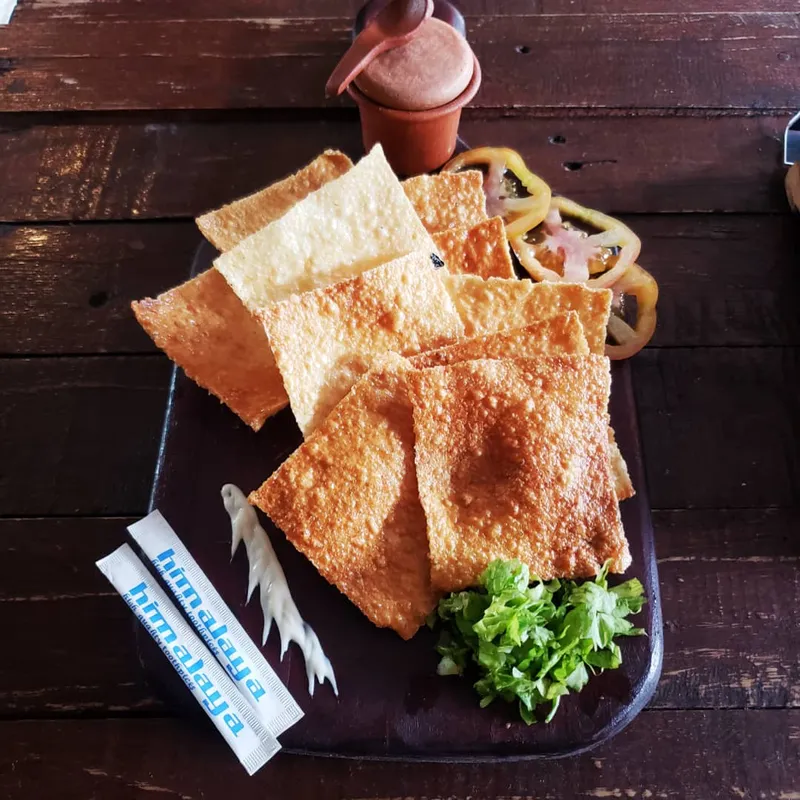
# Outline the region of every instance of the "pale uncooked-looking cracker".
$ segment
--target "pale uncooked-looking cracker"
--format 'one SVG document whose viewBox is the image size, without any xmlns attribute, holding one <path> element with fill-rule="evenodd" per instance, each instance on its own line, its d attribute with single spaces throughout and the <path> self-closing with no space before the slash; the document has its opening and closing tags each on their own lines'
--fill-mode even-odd
<svg viewBox="0 0 800 800">
<path fill-rule="evenodd" d="M 621 572 L 631 563 L 609 462 L 607 408 L 610 386 L 609 363 L 605 357 L 564 355 L 502 360 L 476 360 L 409 373 L 408 382 L 414 413 L 417 478 L 421 501 L 426 514 L 431 563 L 431 581 L 435 590 L 452 592 L 477 583 L 478 576 L 493 559 L 519 558 L 540 578 L 594 576 L 608 559 L 614 572 Z"/>
<path fill-rule="evenodd" d="M 415 369 L 424 369 L 478 359 L 494 359 L 526 357 L 537 353 L 550 355 L 565 354 L 586 355 L 589 351 L 578 315 L 574 312 L 568 312 L 518 328 L 510 329 L 464 340 L 440 349 L 421 353 L 408 359 Z"/>
<path fill-rule="evenodd" d="M 612 293 L 607 289 L 593 289 L 580 284 L 548 282 L 535 283 L 529 280 L 512 280 L 493 278 L 486 280 L 470 275 L 446 275 L 442 277 L 465 327 L 465 335 L 471 337 L 511 327 L 520 327 L 533 321 L 546 318 L 565 311 L 573 310 L 578 312 L 591 353 L 603 354 Z"/>
<path fill-rule="evenodd" d="M 485 279 L 493 277 L 510 279 L 515 277 L 504 224 L 501 218 L 494 217 L 470 227 L 463 226 L 452 228 L 433 234 L 433 239 L 446 265 L 448 272 L 455 274 L 473 274 Z"/>
<path fill-rule="evenodd" d="M 266 335 L 261 324 L 250 314 L 219 273 L 211 269 L 155 298 L 147 298 L 131 304 L 136 318 L 155 343 L 193 380 L 216 396 L 254 430 L 259 430 L 266 418 L 288 405 L 288 399 Z"/>
<path fill-rule="evenodd" d="M 223 252 L 231 249 L 242 240 L 281 216 L 300 200 L 346 172 L 352 167 L 352 161 L 344 154 L 334 150 L 326 150 L 298 172 L 263 189 L 196 218 L 196 223 L 202 234 L 218 249 Z"/>
<path fill-rule="evenodd" d="M 336 586 L 378 627 L 391 627 L 406 640 L 414 634 L 437 601 L 431 588 L 425 516 L 419 500 L 414 461 L 414 434 L 411 407 L 404 381 L 408 365 L 401 357 L 387 358 L 373 371 L 360 380 L 317 429 L 249 499 L 271 518 L 298 550 L 309 558 L 325 579 Z"/>
<path fill-rule="evenodd" d="M 329 182 L 296 204 L 281 217 L 240 242 L 237 246 L 217 258 L 214 264 L 248 308 L 255 312 L 298 293 L 308 291 L 353 277 L 382 263 L 416 250 L 436 253 L 436 248 L 387 162 L 380 146 L 376 145 L 369 154 L 342 176 Z"/>
<path fill-rule="evenodd" d="M 463 334 L 463 326 L 427 250 L 410 254 L 346 281 L 321 289 L 293 296 L 266 309 L 261 316 L 299 427 L 306 436 L 316 427 L 362 375 L 369 369 L 376 357 L 386 352 L 409 355 L 448 344 Z"/>
<path fill-rule="evenodd" d="M 444 172 L 434 175 L 420 175 L 403 181 L 403 188 L 426 229 L 431 233 L 462 226 L 471 227 L 487 219 L 482 172 L 475 170 L 469 170 L 461 172 Z"/>
</svg>

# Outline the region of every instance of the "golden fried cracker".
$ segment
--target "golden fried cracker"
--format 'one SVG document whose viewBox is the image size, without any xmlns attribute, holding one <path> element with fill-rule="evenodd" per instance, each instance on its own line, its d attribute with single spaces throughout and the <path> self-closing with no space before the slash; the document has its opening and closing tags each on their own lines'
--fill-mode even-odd
<svg viewBox="0 0 800 800">
<path fill-rule="evenodd" d="M 425 227 L 431 234 L 451 228 L 465 226 L 469 228 L 487 219 L 482 172 L 475 170 L 468 170 L 461 172 L 444 172 L 434 175 L 422 175 L 410 178 L 403 182 L 403 188 Z"/>
<path fill-rule="evenodd" d="M 300 200 L 346 172 L 352 167 L 352 161 L 344 154 L 334 150 L 326 150 L 310 163 L 292 175 L 248 196 L 239 199 L 218 209 L 206 213 L 195 220 L 202 234 L 221 252 L 231 249 L 242 240 L 281 216 Z"/>
<path fill-rule="evenodd" d="M 309 558 L 325 579 L 337 587 L 377 626 L 394 628 L 405 640 L 413 636 L 437 601 L 431 588 L 425 517 L 419 500 L 414 462 L 414 435 L 411 408 L 404 379 L 409 366 L 401 357 L 383 358 L 381 366 L 361 379 L 301 447 L 249 498 L 279 526 L 297 549 Z"/>
<path fill-rule="evenodd" d="M 427 368 L 483 358 L 501 358 L 524 357 L 537 354 L 548 355 L 570 354 L 584 355 L 589 353 L 588 347 L 581 323 L 576 312 L 572 311 L 519 328 L 515 328 L 466 340 L 437 350 L 425 352 L 409 358 L 410 363 L 417 369 Z M 620 501 L 630 498 L 635 494 L 625 461 L 616 443 L 613 430 L 609 426 L 609 456 L 617 494 Z"/>
<path fill-rule="evenodd" d="M 421 369 L 452 364 L 474 359 L 496 359 L 522 357 L 538 354 L 556 355 L 561 354 L 586 355 L 589 351 L 581 324 L 576 312 L 568 312 L 518 328 L 510 329 L 465 340 L 439 349 L 421 353 L 408 359 L 414 368 Z"/>
<path fill-rule="evenodd" d="M 377 144 L 370 153 L 346 173 L 304 198 L 278 219 L 240 242 L 237 246 L 217 258 L 214 264 L 249 310 L 256 312 L 293 295 L 351 278 L 380 264 L 416 250 L 436 252 L 435 245 L 416 214 L 384 156 L 381 147 Z"/>
<path fill-rule="evenodd" d="M 496 278 L 484 280 L 472 275 L 443 275 L 443 280 L 463 322 L 466 336 L 471 337 L 513 327 L 520 327 L 539 319 L 545 319 L 559 313 L 571 310 L 578 312 L 591 353 L 604 353 L 605 335 L 611 300 L 611 290 L 589 288 L 583 285 L 551 282 L 534 283 L 528 280 L 511 280 Z"/>
<path fill-rule="evenodd" d="M 462 226 L 448 229 L 432 235 L 449 272 L 455 274 L 473 274 L 485 279 L 492 277 L 513 279 L 515 275 L 502 218 L 494 217 L 470 227 Z"/>
<path fill-rule="evenodd" d="M 405 355 L 443 346 L 462 335 L 463 327 L 428 253 L 424 251 L 410 254 L 346 281 L 318 290 L 294 296 L 265 310 L 261 316 L 299 427 L 306 436 L 317 426 L 357 380 L 368 370 L 377 356 L 390 351 Z"/>
<path fill-rule="evenodd" d="M 409 373 L 408 384 L 414 411 L 417 475 L 420 497 L 426 513 L 433 587 L 444 592 L 475 585 L 481 572 L 494 559 L 519 558 L 541 578 L 593 576 L 609 558 L 613 572 L 623 572 L 630 562 L 609 463 L 607 406 L 610 386 L 609 362 L 604 356 L 561 356 L 471 361 Z"/>
<path fill-rule="evenodd" d="M 137 320 L 158 346 L 193 380 L 216 396 L 254 430 L 259 430 L 265 419 L 286 406 L 288 399 L 263 327 L 246 309 L 217 271 L 210 269 L 187 282 L 158 296 L 131 303 Z"/>
<path fill-rule="evenodd" d="M 521 320 L 516 312 L 522 301 L 533 288 L 533 282 L 526 280 L 492 278 L 485 280 L 473 275 L 455 275 L 445 274 L 442 279 L 461 318 L 465 329 L 465 336 L 471 337 L 488 334 L 511 327 L 519 327 L 535 320 Z M 553 314 L 558 312 L 554 309 Z"/>
<path fill-rule="evenodd" d="M 608 430 L 610 463 L 615 483 L 615 491 L 620 502 L 636 495 L 632 484 L 627 465 L 616 441 L 613 428 L 609 426 Z"/>
<path fill-rule="evenodd" d="M 573 310 L 579 315 L 586 339 L 591 353 L 602 355 L 605 350 L 606 331 L 611 307 L 612 292 L 608 289 L 589 288 L 582 284 L 543 283 L 534 284 L 531 291 L 523 300 L 517 311 L 518 318 L 527 321 L 544 318 L 558 312 Z"/>
</svg>

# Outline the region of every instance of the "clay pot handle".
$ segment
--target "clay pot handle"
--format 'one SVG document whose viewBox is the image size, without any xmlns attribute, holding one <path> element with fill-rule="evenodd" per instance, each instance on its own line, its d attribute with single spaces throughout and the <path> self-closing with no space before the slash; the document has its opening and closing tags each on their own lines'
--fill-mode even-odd
<svg viewBox="0 0 800 800">
<path fill-rule="evenodd" d="M 326 84 L 325 93 L 328 98 L 340 95 L 355 78 L 362 71 L 381 53 L 400 46 L 409 41 L 422 23 L 433 14 L 433 0 L 395 0 L 381 10 L 371 23 L 360 32 L 334 69 Z"/>
</svg>

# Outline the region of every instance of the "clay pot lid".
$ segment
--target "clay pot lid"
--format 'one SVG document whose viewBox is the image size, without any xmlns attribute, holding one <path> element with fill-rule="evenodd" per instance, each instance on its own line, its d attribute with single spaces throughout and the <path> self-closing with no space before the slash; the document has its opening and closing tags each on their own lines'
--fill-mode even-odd
<svg viewBox="0 0 800 800">
<path fill-rule="evenodd" d="M 435 18 L 430 18 L 423 23 L 410 41 L 377 57 L 355 80 L 359 89 L 372 100 L 390 108 L 412 111 L 432 109 L 449 103 L 465 90 L 472 76 L 474 64 L 472 52 L 467 42 L 453 27 Z"/>
</svg>

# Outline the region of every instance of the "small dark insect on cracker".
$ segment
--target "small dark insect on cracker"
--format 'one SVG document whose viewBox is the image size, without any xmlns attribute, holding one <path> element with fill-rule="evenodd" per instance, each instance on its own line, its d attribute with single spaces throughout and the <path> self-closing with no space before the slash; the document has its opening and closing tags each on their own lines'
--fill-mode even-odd
<svg viewBox="0 0 800 800">
<path fill-rule="evenodd" d="M 439 256 L 432 252 L 430 255 L 434 268 L 439 268 L 444 267 L 445 263 Z"/>
</svg>

